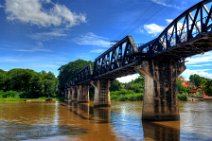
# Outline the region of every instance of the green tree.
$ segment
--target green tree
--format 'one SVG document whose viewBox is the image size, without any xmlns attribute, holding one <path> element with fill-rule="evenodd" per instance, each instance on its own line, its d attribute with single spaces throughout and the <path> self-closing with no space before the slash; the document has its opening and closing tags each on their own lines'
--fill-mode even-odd
<svg viewBox="0 0 212 141">
<path fill-rule="evenodd" d="M 129 84 L 128 89 L 132 90 L 136 93 L 143 93 L 144 85 L 144 78 L 140 76 L 134 80 L 132 80 Z"/>
<path fill-rule="evenodd" d="M 121 82 L 120 82 L 117 80 L 113 80 L 111 83 L 111 85 L 110 90 L 113 91 L 117 91 L 121 90 L 122 86 L 121 88 L 122 85 Z"/>
<path fill-rule="evenodd" d="M 54 74 L 50 72 L 46 73 L 47 72 L 41 72 L 42 78 L 42 92 L 45 97 L 55 97 L 56 95 L 57 84 L 57 80 L 54 75 Z"/>
<path fill-rule="evenodd" d="M 59 70 L 60 71 L 58 77 L 59 82 L 58 89 L 62 91 L 63 90 L 64 90 L 66 84 L 70 82 L 69 81 L 74 77 L 74 75 L 82 69 L 86 67 L 88 64 L 92 64 L 92 62 L 91 61 L 87 61 L 79 59 L 78 60 L 71 62 L 60 67 Z"/>
<path fill-rule="evenodd" d="M 205 91 L 207 95 L 212 96 L 212 80 L 210 79 L 209 78 L 205 84 L 204 88 L 204 92 Z"/>
<path fill-rule="evenodd" d="M 0 70 L 0 90 L 7 91 L 15 91 L 21 94 L 20 97 L 33 98 L 35 98 L 45 96 L 55 96 L 57 86 L 57 80 L 55 76 L 50 72 L 47 73 L 43 71 L 44 72 L 39 73 L 29 69 L 21 69 L 17 68 L 19 69 L 13 69 L 7 72 L 5 71 Z"/>
<path fill-rule="evenodd" d="M 177 89 L 180 94 L 187 93 L 188 94 L 190 92 L 191 88 L 190 87 L 186 87 L 182 86 L 182 80 L 181 82 L 178 78 L 176 81 L 176 83 Z"/>
<path fill-rule="evenodd" d="M 192 74 L 189 78 L 191 83 L 197 87 L 201 87 L 200 86 L 205 84 L 207 80 L 205 80 L 207 79 L 199 76 L 200 75 L 195 74 L 193 76 Z"/>
</svg>

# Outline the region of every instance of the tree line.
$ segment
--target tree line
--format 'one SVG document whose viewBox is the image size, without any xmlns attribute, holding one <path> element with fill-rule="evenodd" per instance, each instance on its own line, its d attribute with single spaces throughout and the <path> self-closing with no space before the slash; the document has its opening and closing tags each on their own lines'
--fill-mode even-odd
<svg viewBox="0 0 212 141">
<path fill-rule="evenodd" d="M 10 94 L 14 95 L 14 93 L 7 91 L 13 91 L 18 92 L 18 96 L 24 98 L 50 97 L 55 97 L 58 91 L 62 91 L 68 86 L 66 86 L 75 75 L 79 71 L 85 67 L 89 64 L 93 65 L 92 61 L 87 61 L 79 59 L 80 60 L 73 61 L 61 66 L 59 69 L 59 74 L 57 79 L 53 73 L 44 71 L 40 72 L 36 72 L 30 69 L 13 69 L 8 71 L 4 71 L 0 69 L 0 99 L 3 92 L 5 97 L 6 97 Z M 111 96 L 112 100 L 140 100 L 143 98 L 144 86 L 144 78 L 140 76 L 138 78 L 128 83 L 122 83 L 117 80 L 113 80 L 111 83 Z M 190 76 L 190 82 L 193 86 L 202 88 L 208 95 L 212 95 L 212 80 L 201 77 L 195 74 Z M 179 94 L 189 93 L 192 87 L 186 87 L 182 86 L 182 81 L 176 80 L 177 87 Z M 94 91 L 91 86 L 91 97 Z"/>
<path fill-rule="evenodd" d="M 25 98 L 29 98 L 48 97 L 54 97 L 56 96 L 57 86 L 58 82 L 56 77 L 55 77 L 53 73 L 49 72 L 41 71 L 43 72 L 36 72 L 30 69 L 21 69 L 17 68 L 19 69 L 14 69 L 7 71 L 0 70 L 0 93 L 2 97 L 7 97 L 12 96 L 9 94 L 15 95 L 13 91 L 17 92 L 16 95 L 17 93 L 16 97 Z"/>
</svg>

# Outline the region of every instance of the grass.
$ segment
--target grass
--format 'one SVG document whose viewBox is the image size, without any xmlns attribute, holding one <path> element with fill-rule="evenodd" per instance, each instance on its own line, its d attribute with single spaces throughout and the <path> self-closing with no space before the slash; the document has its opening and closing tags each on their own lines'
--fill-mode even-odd
<svg viewBox="0 0 212 141">
<path fill-rule="evenodd" d="M 139 101 L 143 99 L 143 95 L 140 93 L 135 93 L 134 91 L 130 90 L 123 89 L 119 91 L 112 91 L 111 94 L 111 100 L 118 101 Z"/>
<path fill-rule="evenodd" d="M 28 101 L 43 102 L 45 101 L 49 98 L 47 97 L 31 98 L 21 98 L 20 96 L 22 93 L 14 91 L 9 91 L 3 92 L 5 91 L 0 91 L 0 102 L 9 102 L 7 101 L 15 102 Z M 56 98 L 52 98 L 53 102 L 54 101 L 58 100 Z"/>
</svg>

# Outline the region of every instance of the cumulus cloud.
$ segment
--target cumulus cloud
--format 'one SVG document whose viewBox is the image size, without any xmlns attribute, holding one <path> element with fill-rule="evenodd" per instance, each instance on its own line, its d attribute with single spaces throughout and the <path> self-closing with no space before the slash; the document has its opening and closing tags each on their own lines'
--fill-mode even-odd
<svg viewBox="0 0 212 141">
<path fill-rule="evenodd" d="M 202 54 L 194 56 L 190 58 L 187 58 L 186 61 L 187 63 L 185 64 L 190 65 L 200 64 L 207 63 L 207 64 L 210 63 L 212 64 L 212 52 L 206 52 L 204 55 L 200 55 Z"/>
<path fill-rule="evenodd" d="M 152 35 L 155 36 L 162 32 L 163 31 L 165 27 L 154 23 L 150 23 L 152 24 L 146 24 L 144 25 L 144 29 L 147 33 Z"/>
<path fill-rule="evenodd" d="M 67 27 L 72 27 L 81 23 L 85 23 L 86 21 L 86 16 L 83 14 L 77 14 L 73 12 L 65 6 L 63 5 L 56 4 L 52 4 L 51 0 L 6 0 L 5 10 L 7 15 L 7 19 L 11 21 L 19 21 L 21 22 L 39 26 L 43 27 L 54 26 L 59 26 L 64 25 Z M 46 6 L 50 7 L 51 8 L 47 9 L 43 7 L 48 7 Z"/>
<path fill-rule="evenodd" d="M 190 75 L 197 74 L 203 77 L 212 79 L 212 74 L 208 72 L 208 71 L 212 70 L 212 69 L 208 69 L 194 70 L 186 69 L 182 74 L 183 77 L 187 80 L 189 80 Z"/>
<path fill-rule="evenodd" d="M 174 20 L 172 19 L 167 19 L 165 21 L 168 23 L 170 23 Z"/>
<path fill-rule="evenodd" d="M 76 44 L 81 45 L 89 45 L 103 47 L 110 47 L 112 44 L 112 42 L 111 42 L 106 38 L 95 34 L 91 32 L 89 32 L 85 34 L 75 38 L 73 40 Z"/>
<path fill-rule="evenodd" d="M 123 83 L 127 83 L 133 80 L 134 80 L 139 77 L 139 74 L 134 74 L 132 75 L 125 76 L 123 77 L 117 78 L 117 80 Z"/>
</svg>

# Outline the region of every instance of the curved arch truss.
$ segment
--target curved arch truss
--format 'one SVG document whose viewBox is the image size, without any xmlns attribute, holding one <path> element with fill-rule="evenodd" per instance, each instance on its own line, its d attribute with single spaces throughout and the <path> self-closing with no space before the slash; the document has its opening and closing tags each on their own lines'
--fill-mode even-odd
<svg viewBox="0 0 212 141">
<path fill-rule="evenodd" d="M 95 60 L 93 73 L 90 65 L 79 72 L 69 84 L 72 85 L 80 84 L 89 82 L 90 80 L 99 79 L 114 79 L 121 76 L 134 73 L 134 66 L 139 64 L 139 61 L 151 59 L 155 57 L 159 57 L 163 56 L 174 59 L 175 58 L 183 60 L 187 57 L 212 50 L 212 0 L 203 0 L 190 8 L 184 12 L 179 16 L 155 39 L 137 48 L 133 41 L 132 36 L 126 36 L 125 38 L 118 42 L 98 57 Z"/>
<path fill-rule="evenodd" d="M 134 62 L 136 58 L 135 57 L 133 54 L 137 52 L 138 52 L 138 50 L 133 41 L 132 37 L 130 36 L 126 36 L 126 37 L 117 43 L 116 44 L 101 55 L 95 59 L 94 66 L 94 73 L 95 77 L 99 77 L 99 76 L 118 69 L 118 68 L 122 68 Z"/>
<path fill-rule="evenodd" d="M 206 1 L 202 1 L 187 10 L 174 20 L 156 39 L 140 47 L 139 46 L 139 51 L 144 52 L 142 53 L 147 53 L 149 57 L 153 57 L 158 55 L 159 54 L 169 51 L 171 54 L 170 50 L 177 47 L 185 47 L 189 48 L 190 47 L 186 44 L 188 43 L 194 41 L 208 35 L 207 33 L 211 33 L 212 31 L 212 0 L 208 0 Z M 199 49 L 197 53 L 204 52 L 209 50 L 211 50 L 206 47 L 202 48 L 199 48 L 199 46 L 195 45 L 193 47 L 198 47 Z M 191 56 L 195 54 L 195 52 L 191 52 L 191 54 L 188 53 L 183 56 L 186 57 Z M 184 48 L 184 52 L 186 52 L 186 48 Z M 192 50 L 187 50 L 190 51 Z"/>
</svg>

